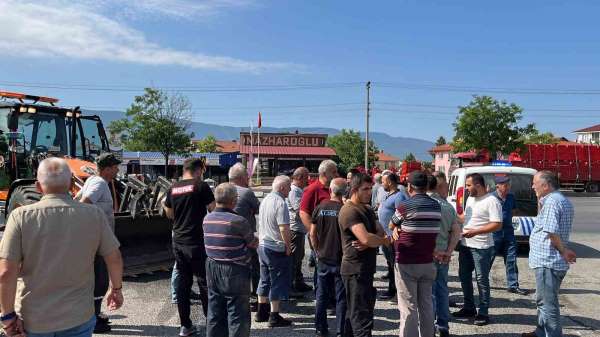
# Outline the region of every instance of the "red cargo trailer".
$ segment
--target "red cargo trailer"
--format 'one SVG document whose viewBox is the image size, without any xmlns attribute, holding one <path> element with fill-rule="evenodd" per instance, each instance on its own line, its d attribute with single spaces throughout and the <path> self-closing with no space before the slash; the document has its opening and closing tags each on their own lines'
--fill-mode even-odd
<svg viewBox="0 0 600 337">
<path fill-rule="evenodd" d="M 538 170 L 548 170 L 557 173 L 562 188 L 572 189 L 579 192 L 585 191 L 592 192 L 598 192 L 600 189 L 600 146 L 587 144 L 565 143 L 557 144 L 529 144 L 522 155 L 513 154 L 508 158 L 514 166 L 529 167 Z"/>
</svg>

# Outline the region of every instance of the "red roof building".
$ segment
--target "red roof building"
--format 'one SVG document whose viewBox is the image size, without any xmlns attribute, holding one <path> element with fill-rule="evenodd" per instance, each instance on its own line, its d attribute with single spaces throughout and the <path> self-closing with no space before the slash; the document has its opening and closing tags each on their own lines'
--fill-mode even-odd
<svg viewBox="0 0 600 337">
<path fill-rule="evenodd" d="M 274 176 L 280 174 L 288 174 L 296 168 L 300 166 L 304 166 L 308 168 L 310 172 L 317 172 L 319 164 L 323 160 L 332 158 L 336 155 L 336 151 L 326 145 L 327 134 L 272 133 L 260 133 L 260 140 L 257 133 L 252 134 L 245 132 L 240 132 L 239 150 L 246 165 L 260 156 L 260 160 L 261 168 L 265 175 Z"/>
<path fill-rule="evenodd" d="M 377 155 L 377 159 L 375 163 L 375 166 L 382 170 L 389 169 L 393 167 L 397 169 L 400 165 L 400 159 L 396 157 L 386 153 L 381 150 Z"/>
<path fill-rule="evenodd" d="M 574 131 L 575 134 L 576 132 L 577 138 L 576 142 L 579 143 L 596 144 L 600 144 L 600 124 Z"/>
</svg>

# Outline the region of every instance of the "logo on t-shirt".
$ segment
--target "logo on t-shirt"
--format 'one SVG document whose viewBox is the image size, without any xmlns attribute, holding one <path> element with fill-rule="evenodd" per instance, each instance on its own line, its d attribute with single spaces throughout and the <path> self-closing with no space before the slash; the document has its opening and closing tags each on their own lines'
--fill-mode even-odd
<svg viewBox="0 0 600 337">
<path fill-rule="evenodd" d="M 338 212 L 335 210 L 321 210 L 320 213 L 321 216 L 332 217 L 336 217 L 338 216 Z"/>
<path fill-rule="evenodd" d="M 180 195 L 189 193 L 193 192 L 194 188 L 194 185 L 185 185 L 187 186 L 175 187 L 172 190 L 172 195 Z"/>
</svg>

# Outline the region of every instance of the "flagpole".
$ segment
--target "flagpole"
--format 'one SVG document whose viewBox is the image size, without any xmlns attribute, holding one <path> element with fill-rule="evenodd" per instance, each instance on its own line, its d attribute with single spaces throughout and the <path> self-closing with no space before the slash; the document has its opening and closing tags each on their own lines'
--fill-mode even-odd
<svg viewBox="0 0 600 337">
<path fill-rule="evenodd" d="M 258 151 L 257 156 L 258 160 L 257 171 L 257 185 L 260 184 L 260 171 L 261 167 L 260 158 L 260 129 L 262 125 L 261 124 L 261 120 L 260 111 L 259 113 L 258 132 Z"/>
</svg>

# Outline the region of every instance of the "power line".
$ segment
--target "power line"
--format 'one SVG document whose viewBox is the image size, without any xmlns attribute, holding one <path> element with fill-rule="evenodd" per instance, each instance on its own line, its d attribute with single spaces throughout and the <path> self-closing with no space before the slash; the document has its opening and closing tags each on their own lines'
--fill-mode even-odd
<svg viewBox="0 0 600 337">
<path fill-rule="evenodd" d="M 396 82 L 375 82 L 376 87 L 389 88 L 397 88 L 413 90 L 447 91 L 452 92 L 459 92 L 474 93 L 478 92 L 495 93 L 512 94 L 535 95 L 600 95 L 600 90 L 596 89 L 568 89 L 524 88 L 513 88 L 491 87 L 463 86 L 432 84 L 420 84 Z"/>
<path fill-rule="evenodd" d="M 53 89 L 68 90 L 93 91 L 122 92 L 140 92 L 146 87 L 153 87 L 168 91 L 187 92 L 251 92 L 274 91 L 311 90 L 347 88 L 359 87 L 361 83 L 357 82 L 328 83 L 312 84 L 276 85 L 240 86 L 241 87 L 227 86 L 147 86 L 127 86 L 115 85 L 71 84 L 47 83 L 4 82 L 0 80 L 0 85 L 27 88 Z"/>
</svg>

